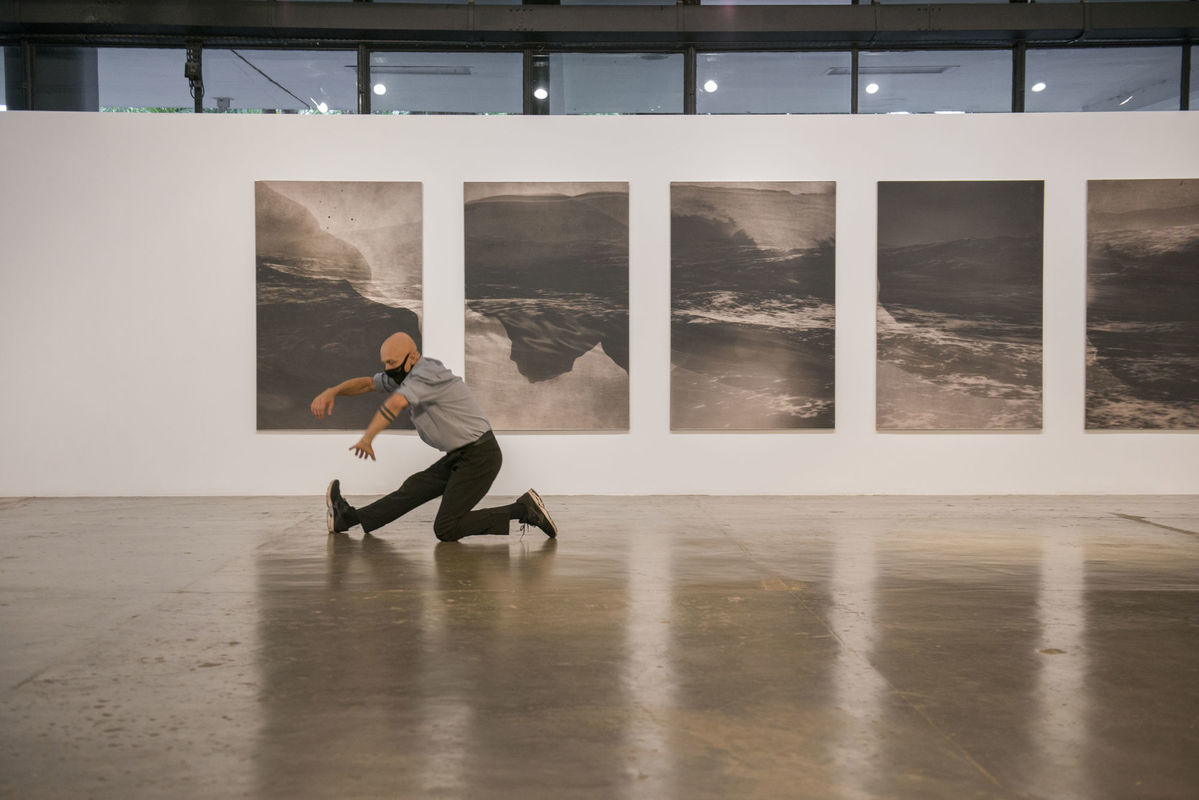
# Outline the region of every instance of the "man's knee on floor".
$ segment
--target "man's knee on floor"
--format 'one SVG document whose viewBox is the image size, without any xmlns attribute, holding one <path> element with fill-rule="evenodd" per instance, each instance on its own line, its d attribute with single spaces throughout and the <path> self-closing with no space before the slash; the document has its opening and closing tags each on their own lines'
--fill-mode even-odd
<svg viewBox="0 0 1199 800">
<path fill-rule="evenodd" d="M 459 519 L 445 519 L 437 518 L 434 523 L 434 532 L 437 539 L 444 542 L 455 541 L 461 538 L 461 534 L 458 529 Z"/>
</svg>

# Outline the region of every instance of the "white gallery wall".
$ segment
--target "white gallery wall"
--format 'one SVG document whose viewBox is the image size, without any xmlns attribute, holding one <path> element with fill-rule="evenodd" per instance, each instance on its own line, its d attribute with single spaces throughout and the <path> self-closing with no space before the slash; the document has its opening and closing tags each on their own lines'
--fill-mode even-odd
<svg viewBox="0 0 1199 800">
<path fill-rule="evenodd" d="M 352 433 L 260 433 L 256 431 L 254 180 L 420 181 L 424 207 L 424 352 L 464 371 L 463 183 L 470 181 L 624 181 L 630 188 L 631 423 L 629 432 L 597 434 L 500 434 L 506 461 L 494 491 L 513 495 L 532 485 L 547 494 L 1199 493 L 1199 433 L 1088 433 L 1083 429 L 1087 179 L 1199 178 L 1199 112 L 1132 114 L 807 117 L 314 117 L 0 113 L 0 337 L 0 496 L 320 494 L 335 475 L 351 495 L 383 492 L 438 456 L 409 432 L 377 440 L 378 463 L 354 461 L 346 449 L 358 438 Z M 1044 428 L 1030 433 L 879 433 L 874 429 L 876 184 L 880 180 L 1045 180 Z M 675 181 L 837 181 L 836 431 L 778 433 L 671 433 L 669 429 L 670 311 L 670 182 Z M 339 401 L 376 403 L 370 396 Z"/>
</svg>

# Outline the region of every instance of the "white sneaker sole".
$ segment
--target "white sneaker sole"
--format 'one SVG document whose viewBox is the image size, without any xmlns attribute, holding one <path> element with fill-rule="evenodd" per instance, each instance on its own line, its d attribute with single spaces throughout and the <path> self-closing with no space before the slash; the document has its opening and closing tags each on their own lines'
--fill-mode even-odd
<svg viewBox="0 0 1199 800">
<path fill-rule="evenodd" d="M 330 534 L 334 533 L 334 513 L 333 513 L 331 497 L 333 485 L 336 480 L 330 482 L 326 492 L 327 522 L 327 529 Z"/>
</svg>

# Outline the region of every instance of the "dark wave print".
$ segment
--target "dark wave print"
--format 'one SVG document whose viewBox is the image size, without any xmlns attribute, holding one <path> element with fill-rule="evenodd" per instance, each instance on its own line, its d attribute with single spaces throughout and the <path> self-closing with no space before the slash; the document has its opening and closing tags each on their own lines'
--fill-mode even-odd
<svg viewBox="0 0 1199 800">
<path fill-rule="evenodd" d="M 1040 235 L 933 243 L 880 250 L 877 343 L 877 426 L 881 429 L 910 430 L 1030 430 L 1042 427 L 1042 244 Z"/>
<path fill-rule="evenodd" d="M 835 314 L 831 289 L 833 255 L 831 246 L 813 254 L 781 258 L 753 247 L 743 250 L 738 260 L 726 259 L 720 272 L 701 269 L 684 273 L 676 268 L 672 298 L 671 349 L 671 426 L 677 430 L 775 430 L 834 427 Z M 819 295 L 796 293 L 801 288 L 825 287 L 829 289 Z"/>
<path fill-rule="evenodd" d="M 350 377 L 372 375 L 379 371 L 378 349 L 384 338 L 398 331 L 408 332 L 420 346 L 421 338 L 417 314 L 411 310 L 384 305 L 362 298 L 347 281 L 304 277 L 272 267 L 260 261 L 257 267 L 257 426 L 259 430 L 362 430 L 368 425 L 379 403 L 362 398 L 338 398 L 332 417 L 318 420 L 309 411 L 310 402 L 320 391 Z M 410 421 L 405 418 L 393 427 L 412 428 Z"/>
<path fill-rule="evenodd" d="M 624 370 L 628 371 L 628 253 L 627 193 L 597 193 L 568 197 L 553 195 L 490 198 L 469 203 L 466 208 L 466 296 L 469 308 L 500 321 L 512 343 L 511 357 L 521 374 L 533 383 L 548 380 L 570 371 L 576 359 L 597 345 Z"/>
<path fill-rule="evenodd" d="M 671 386 L 671 426 L 673 430 L 774 430 L 834 428 L 835 312 L 834 188 L 832 184 L 676 184 L 672 185 Z"/>
<path fill-rule="evenodd" d="M 1088 429 L 1199 429 L 1199 220 L 1192 224 L 1097 233 L 1089 236 L 1087 335 L 1087 401 L 1086 422 Z"/>
<path fill-rule="evenodd" d="M 625 430 L 628 426 L 629 323 L 628 318 L 628 192 L 598 191 L 571 196 L 553 193 L 554 184 L 545 184 L 545 193 L 497 196 L 468 202 L 465 209 L 466 301 L 466 377 L 497 430 Z"/>
<path fill-rule="evenodd" d="M 834 427 L 834 332 L 830 329 L 791 330 L 734 323 L 698 323 L 681 316 L 672 320 L 671 425 L 673 430 L 776 430 Z"/>
<path fill-rule="evenodd" d="M 511 343 L 511 358 L 520 373 L 532 383 L 546 381 L 570 371 L 578 358 L 598 346 L 627 373 L 629 368 L 628 315 L 621 309 L 606 308 L 598 299 L 588 295 L 531 299 L 499 298 L 469 301 L 468 308 L 496 320 L 502 325 Z"/>
</svg>

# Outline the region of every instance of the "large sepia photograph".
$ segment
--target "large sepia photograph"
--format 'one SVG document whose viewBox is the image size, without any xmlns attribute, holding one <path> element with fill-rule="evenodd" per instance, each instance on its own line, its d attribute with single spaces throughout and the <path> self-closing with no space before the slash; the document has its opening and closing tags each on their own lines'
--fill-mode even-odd
<svg viewBox="0 0 1199 800">
<path fill-rule="evenodd" d="M 465 216 L 465 323 L 466 379 L 497 431 L 627 430 L 629 424 L 628 187 L 627 183 L 467 183 L 464 188 Z"/>
<path fill-rule="evenodd" d="M 1043 181 L 934 181 L 878 183 L 877 424 L 878 430 L 1037 430 L 1042 426 L 1042 387 Z"/>
<path fill-rule="evenodd" d="M 1101 180 L 1088 182 L 1088 216 L 1086 428 L 1098 430 L 1199 429 L 1199 179 L 1182 180 Z"/>
<path fill-rule="evenodd" d="M 331 416 L 319 421 L 309 413 L 309 404 L 320 391 L 347 378 L 372 375 L 382 369 L 378 354 L 383 339 L 398 331 L 409 333 L 419 345 L 422 296 L 422 209 L 420 184 L 407 182 L 344 182 L 258 181 L 255 185 L 257 320 L 257 426 L 259 430 L 363 429 L 369 424 L 378 404 L 340 401 Z M 394 427 L 413 427 L 405 414 Z"/>
<path fill-rule="evenodd" d="M 671 430 L 778 430 L 834 427 L 835 320 L 835 182 L 729 182 L 725 183 L 672 183 L 671 190 Z"/>
</svg>

